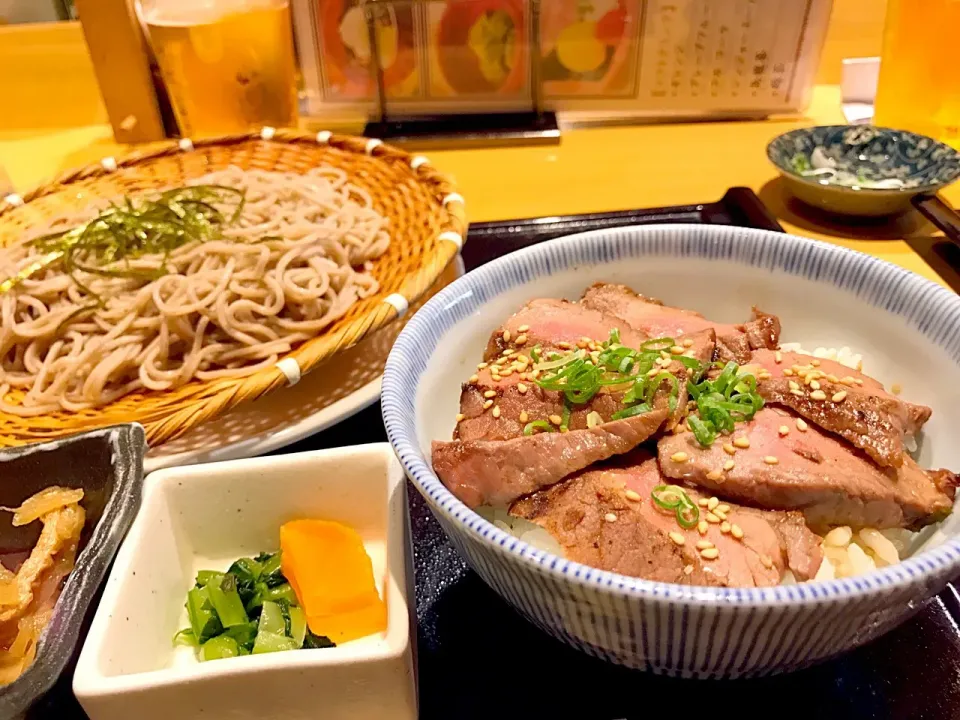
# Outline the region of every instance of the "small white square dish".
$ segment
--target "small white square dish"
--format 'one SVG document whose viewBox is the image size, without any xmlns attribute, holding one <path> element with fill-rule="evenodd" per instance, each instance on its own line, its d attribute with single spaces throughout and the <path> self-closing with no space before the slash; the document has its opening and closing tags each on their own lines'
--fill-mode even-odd
<svg viewBox="0 0 960 720">
<path fill-rule="evenodd" d="M 156 720 L 206 718 L 298 720 L 302 718 L 404 720 L 417 717 L 411 625 L 412 579 L 408 569 L 409 534 L 403 471 L 387 443 L 161 470 L 146 479 L 142 509 L 119 553 L 78 662 L 73 685 L 76 696 L 92 720 Z M 188 623 L 183 601 L 199 569 L 225 570 L 236 558 L 279 549 L 280 525 L 300 518 L 335 520 L 356 529 L 371 560 L 377 589 L 387 606 L 387 631 L 329 648 L 296 650 L 199 662 L 192 647 L 174 646 L 173 636 Z"/>
</svg>

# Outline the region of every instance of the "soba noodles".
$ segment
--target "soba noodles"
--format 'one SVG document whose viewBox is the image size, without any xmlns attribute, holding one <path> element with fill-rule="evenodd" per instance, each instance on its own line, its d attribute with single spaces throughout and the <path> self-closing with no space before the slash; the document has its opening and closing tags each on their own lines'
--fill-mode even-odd
<svg viewBox="0 0 960 720">
<path fill-rule="evenodd" d="M 76 263 L 68 273 L 57 261 L 44 267 L 46 251 L 29 237 L 0 250 L 0 281 L 17 279 L 0 290 L 0 411 L 20 416 L 34 416 L 61 410 L 76 411 L 105 404 L 136 390 L 164 391 L 177 388 L 190 381 L 245 376 L 276 363 L 280 357 L 345 314 L 356 301 L 378 291 L 376 279 L 360 269 L 388 248 L 387 219 L 374 210 L 368 192 L 348 183 L 344 172 L 325 166 L 302 175 L 231 168 L 197 179 L 194 184 L 240 189 L 246 196 L 234 222 L 225 225 L 212 237 L 187 242 L 166 253 L 142 254 L 96 265 L 95 272 L 82 271 L 98 258 Z M 95 208 L 79 216 L 58 219 L 45 233 L 90 222 L 102 208 Z"/>
</svg>

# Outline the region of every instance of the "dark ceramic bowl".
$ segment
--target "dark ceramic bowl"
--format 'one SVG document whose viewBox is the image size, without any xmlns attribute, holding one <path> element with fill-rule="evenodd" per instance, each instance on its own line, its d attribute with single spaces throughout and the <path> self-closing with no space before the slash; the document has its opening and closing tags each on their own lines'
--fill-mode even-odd
<svg viewBox="0 0 960 720">
<path fill-rule="evenodd" d="M 815 207 L 839 214 L 866 216 L 882 216 L 904 211 L 917 197 L 931 196 L 960 177 L 960 153 L 948 146 L 928 137 L 905 131 L 865 125 L 840 125 L 796 129 L 778 136 L 767 146 L 767 156 L 782 174 L 790 191 L 799 199 Z"/>
<path fill-rule="evenodd" d="M 140 505 L 143 476 L 142 466 L 146 447 L 143 429 L 134 423 L 95 430 L 55 441 L 0 451 L 0 505 L 13 508 L 38 491 L 53 485 L 84 489 L 84 497 L 81 503 L 87 515 L 75 567 L 66 580 L 50 622 L 40 639 L 35 660 L 15 682 L 0 688 L 0 719 L 17 717 L 50 689 L 64 670 L 79 644 L 81 626 L 109 566 Z M 39 537 L 41 525 L 38 521 L 16 529 L 12 524 L 12 513 L 0 513 L 0 553 L 29 552 Z"/>
</svg>

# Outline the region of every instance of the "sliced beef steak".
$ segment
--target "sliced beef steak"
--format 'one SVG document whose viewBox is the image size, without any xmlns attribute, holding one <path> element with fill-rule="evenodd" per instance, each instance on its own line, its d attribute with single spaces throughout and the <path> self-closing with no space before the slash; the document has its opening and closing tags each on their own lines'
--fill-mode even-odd
<svg viewBox="0 0 960 720">
<path fill-rule="evenodd" d="M 476 440 L 472 441 L 434 442 L 432 448 L 433 468 L 448 489 L 468 506 L 507 504 L 519 497 L 555 483 L 567 476 L 594 463 L 631 450 L 652 436 L 666 421 L 669 413 L 665 407 L 656 407 L 647 413 L 602 424 L 593 428 L 560 432 L 546 432 L 499 441 Z"/>
<path fill-rule="evenodd" d="M 524 346 L 513 346 L 516 337 L 511 335 L 507 343 L 500 342 L 514 355 L 503 357 L 494 363 L 481 363 L 474 379 L 462 386 L 460 402 L 460 418 L 453 438 L 461 440 L 504 440 L 521 436 L 526 423 L 564 415 L 564 398 L 562 392 L 544 390 L 538 386 L 532 374 L 533 366 L 528 355 L 523 353 Z M 595 411 L 602 422 L 608 422 L 615 413 L 625 408 L 622 402 L 623 393 L 604 388 L 587 403 L 572 405 L 568 426 L 571 431 L 588 428 L 588 416 Z M 675 349 L 676 353 L 705 362 L 713 355 L 715 336 L 712 328 L 685 338 L 683 343 Z M 680 420 L 686 404 L 686 367 L 675 360 L 664 369 L 678 377 L 679 398 L 676 408 L 667 425 L 670 429 Z M 541 341 L 548 345 L 557 341 L 541 334 Z"/>
<path fill-rule="evenodd" d="M 729 506 L 728 519 L 744 532 L 741 541 L 722 531 L 719 525 L 709 523 L 704 535 L 696 529 L 686 530 L 677 524 L 675 516 L 659 511 L 650 500 L 652 489 L 664 482 L 655 459 L 640 451 L 620 459 L 617 464 L 580 473 L 557 485 L 519 500 L 511 508 L 511 513 L 541 525 L 557 539 L 568 558 L 601 569 L 657 581 L 694 585 L 750 587 L 778 584 L 788 566 L 800 580 L 814 576 L 822 560 L 818 537 L 807 529 L 800 514 L 765 511 Z M 708 559 L 698 550 L 697 543 L 711 542 L 718 552 L 717 558 Z M 697 502 L 701 496 L 690 490 L 691 499 Z M 684 540 L 679 546 L 671 534 Z"/>
<path fill-rule="evenodd" d="M 881 383 L 859 372 L 832 361 L 795 353 L 779 353 L 768 350 L 757 350 L 749 363 L 767 371 L 759 375 L 758 391 L 767 401 L 789 407 L 821 427 L 840 436 L 863 450 L 880 465 L 899 467 L 904 459 L 904 435 L 914 435 L 929 418 L 932 411 L 929 407 L 908 403 L 885 391 Z"/>
<path fill-rule="evenodd" d="M 630 327 L 621 319 L 587 307 L 581 304 L 559 299 L 543 298 L 532 301 L 505 321 L 490 337 L 484 356 L 485 361 L 492 362 L 511 350 L 526 351 L 538 345 L 545 350 L 572 349 L 585 338 L 598 342 L 606 341 L 614 328 L 620 332 L 621 342 L 629 347 L 638 347 L 648 336 Z M 523 338 L 521 345 L 517 346 L 517 338 Z"/>
<path fill-rule="evenodd" d="M 752 421 L 738 425 L 733 437 L 720 436 L 710 448 L 701 448 L 691 432 L 666 436 L 659 441 L 658 450 L 661 469 L 666 476 L 712 490 L 724 496 L 765 508 L 802 510 L 810 523 L 816 525 L 842 524 L 857 527 L 919 527 L 942 519 L 951 511 L 956 477 L 944 470 L 929 475 L 906 455 L 901 468 L 881 468 L 853 447 L 807 423 L 787 409 L 769 407 L 759 411 Z"/>
<path fill-rule="evenodd" d="M 716 333 L 716 354 L 718 359 L 746 363 L 749 359 L 753 348 L 777 348 L 779 343 L 780 323 L 776 316 L 766 314 L 754 309 L 754 320 L 741 325 L 722 324 L 710 321 L 694 311 L 664 305 L 658 300 L 640 295 L 623 285 L 597 283 L 586 291 L 581 301 L 584 306 L 621 319 L 635 329 L 651 337 L 681 337 L 712 328 Z"/>
</svg>

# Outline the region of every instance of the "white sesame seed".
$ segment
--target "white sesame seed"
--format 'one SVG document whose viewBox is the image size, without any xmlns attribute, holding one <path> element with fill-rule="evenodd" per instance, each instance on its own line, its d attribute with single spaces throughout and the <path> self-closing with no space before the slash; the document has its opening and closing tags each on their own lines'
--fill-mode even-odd
<svg viewBox="0 0 960 720">
<path fill-rule="evenodd" d="M 486 362 L 482 362 L 477 365 L 477 370 L 482 370 L 488 367 L 489 364 Z"/>
<path fill-rule="evenodd" d="M 465 418 L 465 415 L 462 413 L 458 413 L 456 416 L 456 422 L 458 423 L 462 422 Z"/>
<path fill-rule="evenodd" d="M 528 421 L 528 417 L 529 417 L 526 411 L 521 411 L 520 415 L 519 416 L 519 420 L 521 423 L 525 423 Z"/>
<path fill-rule="evenodd" d="M 676 345 L 675 345 L 670 348 L 670 353 L 674 355 L 679 355 L 683 353 L 684 352 L 684 348 L 680 346 Z"/>
<path fill-rule="evenodd" d="M 726 534 L 730 533 L 731 529 L 731 525 L 729 522 L 725 521 L 721 523 L 720 529 L 722 533 Z"/>
<path fill-rule="evenodd" d="M 527 385 L 521 382 L 517 384 L 517 388 L 519 393 L 521 394 L 525 394 L 526 393 L 528 389 Z"/>
<path fill-rule="evenodd" d="M 728 471 L 732 470 L 735 466 L 735 461 L 733 460 L 729 460 L 724 463 L 723 469 L 724 471 Z"/>
<path fill-rule="evenodd" d="M 805 420 L 801 418 L 797 418 L 796 422 L 796 426 L 799 431 L 804 432 L 808 429 L 808 425 Z"/>
<path fill-rule="evenodd" d="M 786 425 L 781 425 L 778 429 L 778 434 L 781 436 L 785 436 L 789 434 L 790 430 L 788 426 Z"/>
<path fill-rule="evenodd" d="M 809 394 L 811 399 L 821 401 L 826 399 L 826 394 L 821 390 L 815 390 Z"/>
<path fill-rule="evenodd" d="M 706 477 L 708 480 L 715 481 L 720 480 L 723 476 L 722 470 L 715 469 L 706 473 Z"/>
<path fill-rule="evenodd" d="M 769 569 L 773 567 L 773 560 L 768 556 L 764 554 L 761 554 L 760 557 L 761 562 L 765 567 Z"/>
<path fill-rule="evenodd" d="M 847 395 L 847 391 L 839 391 L 832 396 L 831 400 L 837 403 L 841 402 L 845 399 Z"/>
<path fill-rule="evenodd" d="M 494 418 L 499 418 L 501 414 L 501 410 L 499 406 L 495 406 L 492 411 L 492 414 Z"/>
<path fill-rule="evenodd" d="M 708 499 L 707 506 L 708 510 L 713 510 L 721 503 L 717 497 L 712 497 Z"/>
<path fill-rule="evenodd" d="M 701 540 L 696 543 L 697 549 L 701 550 L 708 549 L 714 547 L 713 543 L 707 540 Z"/>
<path fill-rule="evenodd" d="M 513 374 L 514 371 L 513 368 L 508 368 L 504 370 L 501 372 L 502 377 L 508 377 Z"/>
<path fill-rule="evenodd" d="M 705 535 L 708 530 L 708 524 L 705 520 L 701 520 L 698 524 L 698 531 L 701 535 Z"/>
<path fill-rule="evenodd" d="M 560 349 L 568 350 L 572 349 L 572 345 L 568 342 L 564 341 L 559 341 L 561 342 L 557 342 L 557 347 Z"/>
<path fill-rule="evenodd" d="M 859 378 L 856 378 L 855 380 L 855 384 L 859 386 L 863 386 L 864 382 L 863 379 Z"/>
<path fill-rule="evenodd" d="M 506 349 L 508 350 L 504 350 L 501 354 L 502 356 L 501 360 L 505 358 L 508 358 L 517 353 L 515 352 L 517 351 L 510 349 Z"/>
<path fill-rule="evenodd" d="M 735 447 L 741 448 L 745 449 L 750 447 L 749 439 L 745 436 L 741 436 L 734 439 L 733 443 Z"/>
<path fill-rule="evenodd" d="M 487 390 L 483 394 L 485 398 L 492 398 L 496 397 L 497 393 L 496 391 L 492 390 Z"/>
<path fill-rule="evenodd" d="M 682 343 L 683 347 L 688 348 L 692 347 L 694 345 L 694 341 L 691 339 L 687 338 L 682 341 Z"/>
<path fill-rule="evenodd" d="M 720 518 L 714 514 L 710 512 L 705 514 L 705 518 L 708 523 L 717 524 L 721 522 Z"/>
<path fill-rule="evenodd" d="M 810 387 L 814 390 L 820 390 L 821 387 L 819 382 L 815 380 L 813 380 L 809 382 Z"/>
<path fill-rule="evenodd" d="M 616 522 L 618 518 L 616 514 L 611 512 L 612 513 L 607 513 L 604 517 L 605 521 L 609 523 L 611 523 Z"/>
<path fill-rule="evenodd" d="M 483 405 L 483 409 L 485 410 L 490 408 L 493 404 L 493 400 L 486 400 Z"/>
<path fill-rule="evenodd" d="M 775 362 L 778 364 L 782 363 L 782 355 L 780 351 L 776 351 L 775 354 Z"/>
<path fill-rule="evenodd" d="M 700 551 L 701 556 L 705 559 L 716 559 L 719 555 L 719 551 L 716 547 L 705 549 Z"/>
<path fill-rule="evenodd" d="M 647 378 L 652 378 L 659 374 L 660 370 L 657 368 L 652 368 L 647 374 Z"/>
<path fill-rule="evenodd" d="M 826 374 L 826 379 L 831 382 L 835 383 L 839 382 L 839 380 L 837 376 L 832 374 L 828 374 L 827 376 Z"/>
<path fill-rule="evenodd" d="M 522 333 L 526 333 L 530 329 L 530 325 L 524 324 L 517 328 L 518 332 Z"/>
<path fill-rule="evenodd" d="M 476 374 L 473 375 L 472 374 L 468 380 L 469 384 L 474 384 L 478 382 L 480 377 Z"/>
<path fill-rule="evenodd" d="M 671 455 L 671 460 L 676 463 L 684 463 L 689 458 L 685 452 L 678 452 Z"/>
<path fill-rule="evenodd" d="M 718 508 L 712 512 L 722 521 L 726 520 L 727 518 L 726 513 L 723 512 Z"/>
<path fill-rule="evenodd" d="M 891 391 L 894 395 L 898 395 L 902 392 L 902 388 L 900 384 L 896 383 L 894 383 L 891 387 Z"/>
<path fill-rule="evenodd" d="M 498 382 L 502 379 L 501 375 L 491 373 L 491 377 L 493 381 Z"/>
<path fill-rule="evenodd" d="M 788 385 L 791 390 L 799 390 L 799 384 L 792 380 L 790 381 L 789 381 Z"/>
<path fill-rule="evenodd" d="M 787 368 L 783 370 L 783 374 L 786 376 L 793 376 L 794 372 L 791 368 Z"/>
<path fill-rule="evenodd" d="M 803 392 L 800 390 L 789 390 L 790 394 L 801 397 L 803 397 Z"/>
<path fill-rule="evenodd" d="M 511 337 L 511 334 L 509 330 L 504 330 L 502 334 L 503 341 L 508 343 Z"/>
<path fill-rule="evenodd" d="M 625 493 L 625 497 L 629 500 L 635 502 L 640 502 L 642 499 L 641 495 L 634 490 L 628 489 Z"/>
<path fill-rule="evenodd" d="M 562 419 L 560 415 L 553 414 L 549 416 L 549 421 L 553 424 L 557 426 L 562 425 Z"/>
<path fill-rule="evenodd" d="M 773 456 L 764 456 L 764 462 L 769 465 L 775 465 L 779 463 L 778 457 Z"/>
<path fill-rule="evenodd" d="M 516 346 L 521 346 L 527 343 L 527 337 L 525 334 L 521 334 L 516 338 L 515 343 Z"/>
<path fill-rule="evenodd" d="M 744 534 L 742 529 L 736 524 L 731 524 L 731 534 L 734 538 L 738 539 L 742 539 Z"/>
<path fill-rule="evenodd" d="M 730 455 L 734 455 L 736 453 L 736 449 L 733 445 L 729 443 L 725 443 L 722 447 L 725 452 Z"/>
<path fill-rule="evenodd" d="M 707 506 L 709 502 L 709 498 L 700 498 L 698 501 L 698 505 L 702 507 L 706 507 Z"/>
<path fill-rule="evenodd" d="M 688 575 L 692 574 L 693 570 L 694 570 L 693 565 L 685 565 L 683 569 L 684 575 Z"/>
<path fill-rule="evenodd" d="M 669 535 L 670 539 L 678 546 L 683 546 L 685 543 L 685 537 L 681 533 L 677 532 L 670 532 Z"/>
<path fill-rule="evenodd" d="M 821 365 L 821 361 L 818 359 L 815 359 L 811 360 L 811 365 L 815 367 L 819 367 Z"/>
</svg>

